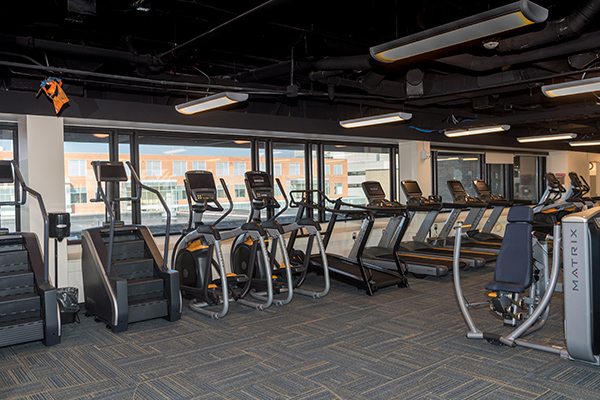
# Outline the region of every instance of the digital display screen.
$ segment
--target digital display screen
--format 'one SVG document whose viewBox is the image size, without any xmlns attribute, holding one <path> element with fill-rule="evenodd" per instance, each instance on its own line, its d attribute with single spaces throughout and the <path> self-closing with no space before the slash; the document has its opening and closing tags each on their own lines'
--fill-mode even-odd
<svg viewBox="0 0 600 400">
<path fill-rule="evenodd" d="M 403 180 L 402 185 L 407 195 L 412 195 L 421 196 L 422 193 L 418 184 L 416 181 L 404 181 Z"/>
<path fill-rule="evenodd" d="M 554 174 L 550 172 L 547 172 L 546 175 L 548 181 L 550 185 L 554 187 L 558 187 L 560 184 L 560 183 Z"/>
<path fill-rule="evenodd" d="M 247 172 L 246 177 L 248 181 L 251 188 L 273 188 L 269 177 L 267 173 L 251 173 Z"/>
<path fill-rule="evenodd" d="M 463 193 L 465 192 L 464 188 L 460 182 L 458 181 L 448 181 L 448 184 L 450 188 L 450 190 L 454 192 L 455 193 Z"/>
<path fill-rule="evenodd" d="M 123 163 L 99 163 L 98 166 L 98 179 L 101 181 L 127 181 L 127 175 Z"/>
<path fill-rule="evenodd" d="M 211 172 L 188 171 L 186 174 L 186 179 L 188 180 L 189 186 L 191 190 L 196 190 L 209 189 L 216 190 L 216 188 L 213 176 Z"/>
<path fill-rule="evenodd" d="M 0 162 L 0 183 L 13 183 L 14 179 L 12 167 L 10 161 L 3 161 L 5 162 Z"/>
<path fill-rule="evenodd" d="M 480 194 L 483 193 L 489 193 L 490 191 L 488 185 L 482 180 L 477 180 L 475 181 L 474 182 L 477 190 Z"/>
<path fill-rule="evenodd" d="M 385 196 L 385 194 L 381 185 L 379 182 L 363 182 L 363 187 L 365 191 L 367 196 Z"/>
</svg>

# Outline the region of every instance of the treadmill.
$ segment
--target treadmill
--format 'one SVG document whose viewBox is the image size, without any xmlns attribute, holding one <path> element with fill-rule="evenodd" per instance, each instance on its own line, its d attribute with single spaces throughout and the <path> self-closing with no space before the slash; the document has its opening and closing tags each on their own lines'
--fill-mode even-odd
<svg viewBox="0 0 600 400">
<path fill-rule="evenodd" d="M 490 188 L 484 180 L 479 179 L 473 181 L 476 190 L 479 198 L 486 202 L 488 205 L 492 207 L 492 211 L 480 232 L 476 233 L 476 239 L 480 241 L 484 241 L 501 242 L 503 238 L 499 235 L 492 233 L 492 231 L 497 223 L 498 220 L 502 213 L 507 207 L 511 207 L 514 203 L 510 200 L 492 194 Z"/>
<path fill-rule="evenodd" d="M 395 286 L 400 287 L 408 287 L 408 282 L 402 267 L 394 271 L 382 268 L 376 265 L 363 261 L 363 251 L 374 223 L 374 213 L 366 208 L 344 203 L 341 199 L 331 200 L 322 191 L 314 190 L 296 190 L 290 192 L 290 206 L 298 208 L 296 222 L 310 217 L 310 209 L 330 213 L 330 219 L 323 237 L 324 246 L 326 250 L 331 239 L 336 222 L 340 216 L 346 220 L 363 220 L 361 231 L 365 235 L 357 238 L 358 246 L 356 257 L 352 258 L 326 252 L 326 257 L 331 278 L 354 286 L 360 289 L 364 289 L 368 295 L 373 296 L 378 289 Z M 320 254 L 312 254 L 310 258 L 309 270 L 319 273 L 323 273 L 323 262 Z M 292 249 L 299 231 L 291 232 L 287 247 Z M 342 210 L 342 205 L 349 208 Z M 319 199 L 315 203 L 313 199 Z"/>
<path fill-rule="evenodd" d="M 497 254 L 499 253 L 502 240 L 502 237 L 488 233 L 481 235 L 477 228 L 490 203 L 481 199 L 467 195 L 466 191 L 460 181 L 456 180 L 447 181 L 448 188 L 452 195 L 455 204 L 467 206 L 469 211 L 462 224 L 471 226 L 470 230 L 466 232 L 467 236 L 461 241 L 464 248 L 471 250 L 475 249 Z M 451 234 L 460 215 L 465 209 L 453 208 L 439 234 L 434 240 L 436 245 L 452 248 L 454 247 L 454 238 Z M 509 203 L 506 202 L 501 202 L 502 204 L 497 215 L 496 221 L 502 211 Z"/>
<path fill-rule="evenodd" d="M 435 242 L 428 241 L 427 237 L 436 218 L 442 208 L 448 208 L 462 210 L 468 208 L 467 204 L 449 203 L 443 203 L 437 199 L 430 196 L 429 199 L 424 198 L 417 182 L 413 180 L 402 180 L 401 186 L 407 198 L 407 206 L 412 215 L 422 210 L 415 209 L 411 210 L 411 205 L 430 205 L 431 209 L 427 213 L 417 233 L 414 237 L 412 241 L 402 242 L 399 250 L 410 252 L 414 254 L 434 255 L 440 257 L 444 257 L 452 260 L 453 256 L 453 248 L 448 248 L 437 245 Z M 465 250 L 461 250 L 460 255 L 460 259 L 466 261 L 469 267 L 479 268 L 490 262 L 495 261 L 497 255 L 487 251 Z"/>
<path fill-rule="evenodd" d="M 407 207 L 397 202 L 387 200 L 380 182 L 372 181 L 362 182 L 362 188 L 368 200 L 367 208 L 373 211 L 375 216 L 389 217 L 389 221 L 377 245 L 363 248 L 363 258 L 366 262 L 380 266 L 386 269 L 397 270 L 397 262 L 393 250 L 396 240 L 402 237 L 404 233 L 399 231 L 402 229 L 406 230 L 410 218 Z M 424 278 L 428 276 L 446 276 L 452 267 L 452 260 L 435 256 L 415 255 L 398 249 L 396 253 L 408 272 L 417 278 Z M 349 253 L 349 258 L 355 258 L 358 251 L 359 244 L 357 240 Z M 430 206 L 417 206 L 423 211 L 429 211 Z M 467 265 L 463 262 L 462 268 Z"/>
</svg>

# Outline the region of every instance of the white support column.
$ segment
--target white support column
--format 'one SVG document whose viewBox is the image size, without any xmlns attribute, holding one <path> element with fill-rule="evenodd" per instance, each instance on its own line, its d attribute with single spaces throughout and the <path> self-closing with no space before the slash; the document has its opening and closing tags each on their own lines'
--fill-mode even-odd
<svg viewBox="0 0 600 400">
<path fill-rule="evenodd" d="M 27 185 L 40 193 L 43 199 L 47 212 L 64 212 L 66 205 L 65 199 L 64 142 L 63 118 L 36 116 L 21 116 L 18 123 L 18 135 L 19 165 Z M 22 209 L 22 231 L 36 233 L 43 247 L 44 226 L 38 203 L 34 198 L 28 196 L 27 203 Z M 63 287 L 68 286 L 67 269 L 67 243 L 64 239 L 58 246 L 59 260 L 59 286 Z M 54 260 L 55 249 L 54 240 L 50 238 L 49 253 L 49 270 L 52 283 L 56 283 Z"/>
</svg>

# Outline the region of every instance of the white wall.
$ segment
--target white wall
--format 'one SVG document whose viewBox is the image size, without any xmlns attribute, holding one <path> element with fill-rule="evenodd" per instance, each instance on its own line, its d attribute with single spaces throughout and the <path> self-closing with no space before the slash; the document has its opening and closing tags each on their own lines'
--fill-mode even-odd
<svg viewBox="0 0 600 400">
<path fill-rule="evenodd" d="M 424 195 L 428 197 L 432 192 L 431 163 L 430 154 L 430 143 L 421 141 L 404 141 L 399 143 L 399 160 L 398 164 L 399 170 L 399 181 L 410 179 L 417 181 Z M 403 203 L 407 202 L 403 192 L 400 198 Z"/>
<path fill-rule="evenodd" d="M 590 180 L 590 172 L 589 167 L 590 157 L 589 153 L 566 151 L 552 151 L 547 158 L 546 165 L 547 171 L 555 173 L 564 185 L 567 190 L 571 182 L 568 177 L 569 172 L 573 171 L 584 177 L 584 178 L 588 183 Z"/>
</svg>

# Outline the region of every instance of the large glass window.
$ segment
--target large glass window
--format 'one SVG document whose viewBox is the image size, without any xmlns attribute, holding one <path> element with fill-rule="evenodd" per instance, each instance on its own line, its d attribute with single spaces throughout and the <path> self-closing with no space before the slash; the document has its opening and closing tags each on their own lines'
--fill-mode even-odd
<svg viewBox="0 0 600 400">
<path fill-rule="evenodd" d="M 279 179 L 288 197 L 290 196 L 290 191 L 295 190 L 304 190 L 306 187 L 306 180 L 304 170 L 304 162 L 305 158 L 304 149 L 304 145 L 295 143 L 289 143 L 275 142 L 273 145 L 273 158 L 274 172 L 273 183 L 277 200 L 284 204 L 283 197 L 275 181 Z M 280 222 L 292 222 L 298 210 L 299 209 L 290 207 L 279 219 Z"/>
<path fill-rule="evenodd" d="M 326 176 L 328 167 L 334 173 L 328 177 L 329 181 L 330 189 L 336 197 L 343 197 L 345 202 L 356 204 L 366 204 L 366 197 L 363 192 L 362 187 L 362 182 L 369 180 L 380 181 L 388 198 L 390 185 L 389 178 L 389 148 L 355 146 L 328 145 L 324 146 L 325 168 Z"/>
<path fill-rule="evenodd" d="M 472 196 L 478 196 L 472 181 L 482 178 L 481 163 L 481 155 L 477 154 L 461 153 L 446 153 L 439 152 L 437 155 L 437 194 L 442 196 L 442 200 L 448 202 L 452 202 L 453 198 L 447 184 L 448 180 L 459 180 L 462 184 L 466 191 L 467 195 Z M 430 194 L 424 193 L 425 197 Z"/>
<path fill-rule="evenodd" d="M 225 208 L 228 204 L 225 193 L 220 184 L 219 178 L 224 178 L 234 202 L 234 210 L 231 215 L 219 224 L 219 228 L 230 228 L 238 226 L 247 219 L 249 207 L 249 201 L 246 196 L 243 176 L 230 175 L 230 165 L 250 165 L 250 144 L 237 144 L 232 141 L 222 140 L 214 141 L 209 138 L 198 140 L 190 136 L 182 137 L 161 135 L 145 134 L 139 136 L 139 157 L 143 172 L 149 161 L 161 162 L 163 166 L 167 166 L 190 161 L 194 170 L 205 170 L 213 172 L 219 200 Z M 171 226 L 171 232 L 180 232 L 187 225 L 189 217 L 189 211 L 183 184 L 184 175 L 179 175 L 176 171 L 165 170 L 161 176 L 142 174 L 141 178 L 144 183 L 159 190 L 170 209 L 172 217 Z M 164 233 L 166 220 L 164 211 L 155 195 L 145 191 L 142 196 L 141 207 L 141 222 L 149 227 L 153 233 Z M 220 213 L 206 212 L 203 217 L 204 221 L 211 222 L 215 220 Z M 237 190 L 241 187 L 243 191 Z"/>
<path fill-rule="evenodd" d="M 538 158 L 535 156 L 514 156 L 514 198 L 519 199 L 536 201 L 539 199 L 538 186 L 538 170 L 537 166 Z"/>
<path fill-rule="evenodd" d="M 91 132 L 75 130 L 66 130 L 64 136 L 65 166 L 66 175 L 65 179 L 66 211 L 70 213 L 71 227 L 71 235 L 68 239 L 80 239 L 82 229 L 102 225 L 105 220 L 105 208 L 102 202 L 92 203 L 88 200 L 95 198 L 96 183 L 95 176 L 92 170 L 91 162 L 97 160 L 109 161 L 109 134 L 104 132 Z"/>
</svg>

